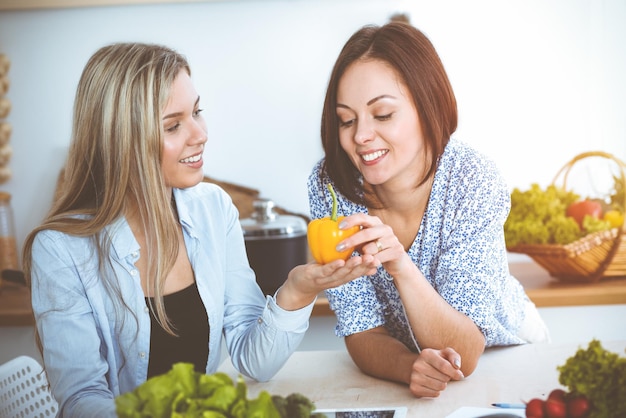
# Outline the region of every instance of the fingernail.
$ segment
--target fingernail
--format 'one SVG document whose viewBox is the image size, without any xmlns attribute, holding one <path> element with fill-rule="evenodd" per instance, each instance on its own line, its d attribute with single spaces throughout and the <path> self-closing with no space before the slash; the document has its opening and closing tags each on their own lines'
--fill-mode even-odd
<svg viewBox="0 0 626 418">
<path fill-rule="evenodd" d="M 345 221 L 341 221 L 338 226 L 339 228 L 340 229 L 344 229 L 347 225 Z"/>
<path fill-rule="evenodd" d="M 462 367 L 461 366 L 461 363 L 460 358 L 459 360 L 458 358 L 454 360 L 454 365 L 458 368 Z"/>
<path fill-rule="evenodd" d="M 346 245 L 343 243 L 341 243 L 336 246 L 336 251 L 341 252 L 345 250 L 346 249 Z"/>
</svg>

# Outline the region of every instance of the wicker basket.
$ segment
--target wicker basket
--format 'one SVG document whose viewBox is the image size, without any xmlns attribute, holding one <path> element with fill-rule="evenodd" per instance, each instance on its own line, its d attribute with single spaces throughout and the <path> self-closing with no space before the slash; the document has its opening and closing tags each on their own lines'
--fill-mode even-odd
<svg viewBox="0 0 626 418">
<path fill-rule="evenodd" d="M 565 281 L 586 282 L 595 282 L 605 278 L 626 276 L 626 235 L 623 228 L 614 228 L 610 230 L 593 233 L 566 245 L 548 244 L 521 244 L 508 248 L 509 252 L 526 254 L 549 272 L 551 276 Z M 580 160 L 590 157 L 605 157 L 618 165 L 622 185 L 626 187 L 626 177 L 624 172 L 626 164 L 612 155 L 601 151 L 593 151 L 580 154 L 564 165 L 554 178 L 553 184 L 556 184 L 562 177 L 562 187 L 566 188 L 567 177 L 573 165 Z"/>
</svg>

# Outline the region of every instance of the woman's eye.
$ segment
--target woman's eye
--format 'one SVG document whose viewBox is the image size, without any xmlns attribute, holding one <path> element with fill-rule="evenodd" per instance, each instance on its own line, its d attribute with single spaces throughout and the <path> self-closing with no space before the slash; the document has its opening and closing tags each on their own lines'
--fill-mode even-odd
<svg viewBox="0 0 626 418">
<path fill-rule="evenodd" d="M 195 110 L 193 114 L 195 118 L 196 117 L 200 116 L 200 113 L 205 109 L 198 109 L 196 110 Z"/>
<path fill-rule="evenodd" d="M 385 121 L 391 119 L 393 113 L 389 113 L 389 114 L 381 115 L 374 117 L 378 120 L 381 121 Z"/>
<path fill-rule="evenodd" d="M 166 132 L 171 133 L 175 132 L 180 126 L 180 123 L 176 123 L 176 124 L 172 126 L 165 129 Z"/>
<path fill-rule="evenodd" d="M 343 128 L 344 127 L 349 127 L 353 125 L 354 123 L 354 119 L 353 119 L 345 121 L 341 120 L 340 119 L 339 126 Z"/>
</svg>

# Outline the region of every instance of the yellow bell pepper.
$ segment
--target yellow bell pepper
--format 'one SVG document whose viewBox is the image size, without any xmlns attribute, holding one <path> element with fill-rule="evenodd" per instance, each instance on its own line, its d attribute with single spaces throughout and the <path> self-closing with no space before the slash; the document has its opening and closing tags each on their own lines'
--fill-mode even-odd
<svg viewBox="0 0 626 418">
<path fill-rule="evenodd" d="M 610 223 L 612 228 L 618 228 L 622 226 L 624 222 L 624 216 L 620 211 L 616 210 L 609 210 L 604 214 L 603 218 L 604 220 L 609 222 Z"/>
<path fill-rule="evenodd" d="M 360 230 L 360 226 L 356 226 L 343 230 L 339 228 L 339 224 L 345 216 L 337 217 L 337 198 L 334 189 L 329 183 L 327 186 L 333 199 L 331 216 L 311 221 L 308 225 L 307 234 L 307 239 L 310 251 L 316 262 L 320 264 L 325 264 L 338 259 L 348 260 L 355 248 L 348 248 L 340 252 L 336 250 L 337 245 L 344 239 L 354 234 Z"/>
</svg>

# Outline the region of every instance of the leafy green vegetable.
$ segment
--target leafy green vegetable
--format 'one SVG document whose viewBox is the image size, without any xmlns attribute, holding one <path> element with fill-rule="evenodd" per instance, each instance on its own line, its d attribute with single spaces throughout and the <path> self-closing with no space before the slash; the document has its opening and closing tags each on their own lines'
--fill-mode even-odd
<svg viewBox="0 0 626 418">
<path fill-rule="evenodd" d="M 583 223 L 583 228 L 586 234 L 594 233 L 595 232 L 609 230 L 611 226 L 610 222 L 587 215 L 584 216 Z"/>
<path fill-rule="evenodd" d="M 118 418 L 299 418 L 310 418 L 315 405 L 302 394 L 292 394 L 286 397 L 276 395 L 272 396 L 264 390 L 254 399 L 247 399 L 247 386 L 240 375 L 235 384 L 227 374 L 218 372 L 210 375 L 196 372 L 191 363 L 177 363 L 166 373 L 149 379 L 133 391 L 120 395 L 115 399 Z M 285 405 L 281 409 L 276 406 Z"/>
<path fill-rule="evenodd" d="M 278 395 L 274 395 L 272 396 L 272 400 L 273 402 L 275 407 L 281 416 L 281 417 L 285 417 L 288 416 L 287 413 L 287 400 L 285 397 Z"/>
<path fill-rule="evenodd" d="M 508 247 L 513 247 L 518 244 L 564 244 L 575 241 L 581 234 L 580 229 L 575 220 L 565 215 L 567 207 L 581 197 L 575 193 L 550 184 L 544 189 L 534 182 L 528 190 L 523 191 L 518 188 L 513 189 L 511 196 L 511 209 L 504 226 L 505 238 Z"/>
<path fill-rule="evenodd" d="M 249 411 L 252 411 L 246 416 L 249 418 L 281 418 L 281 416 L 275 407 L 270 394 L 266 391 L 262 391 L 256 399 L 250 401 L 249 407 Z"/>
<path fill-rule="evenodd" d="M 600 341 L 593 339 L 586 350 L 581 348 L 561 366 L 556 368 L 560 372 L 559 382 L 568 388 L 570 392 L 586 396 L 591 402 L 591 409 L 588 418 L 611 418 L 626 417 L 626 357 L 622 357 L 603 348 Z"/>
<path fill-rule="evenodd" d="M 297 393 L 293 393 L 287 396 L 287 416 L 299 418 L 300 417 L 304 418 L 308 418 L 311 414 L 315 407 L 315 406 L 308 398 L 301 394 Z"/>
<path fill-rule="evenodd" d="M 610 229 L 610 223 L 603 220 L 590 217 L 586 218 L 583 223 L 584 227 L 582 231 L 580 227 L 574 219 L 566 215 L 567 208 L 573 203 L 579 200 L 580 196 L 573 192 L 551 184 L 544 189 L 534 182 L 528 190 L 523 191 L 518 188 L 513 189 L 511 196 L 511 209 L 504 226 L 505 239 L 507 247 L 511 248 L 519 244 L 554 244 L 563 245 L 568 244 L 590 233 Z"/>
</svg>

